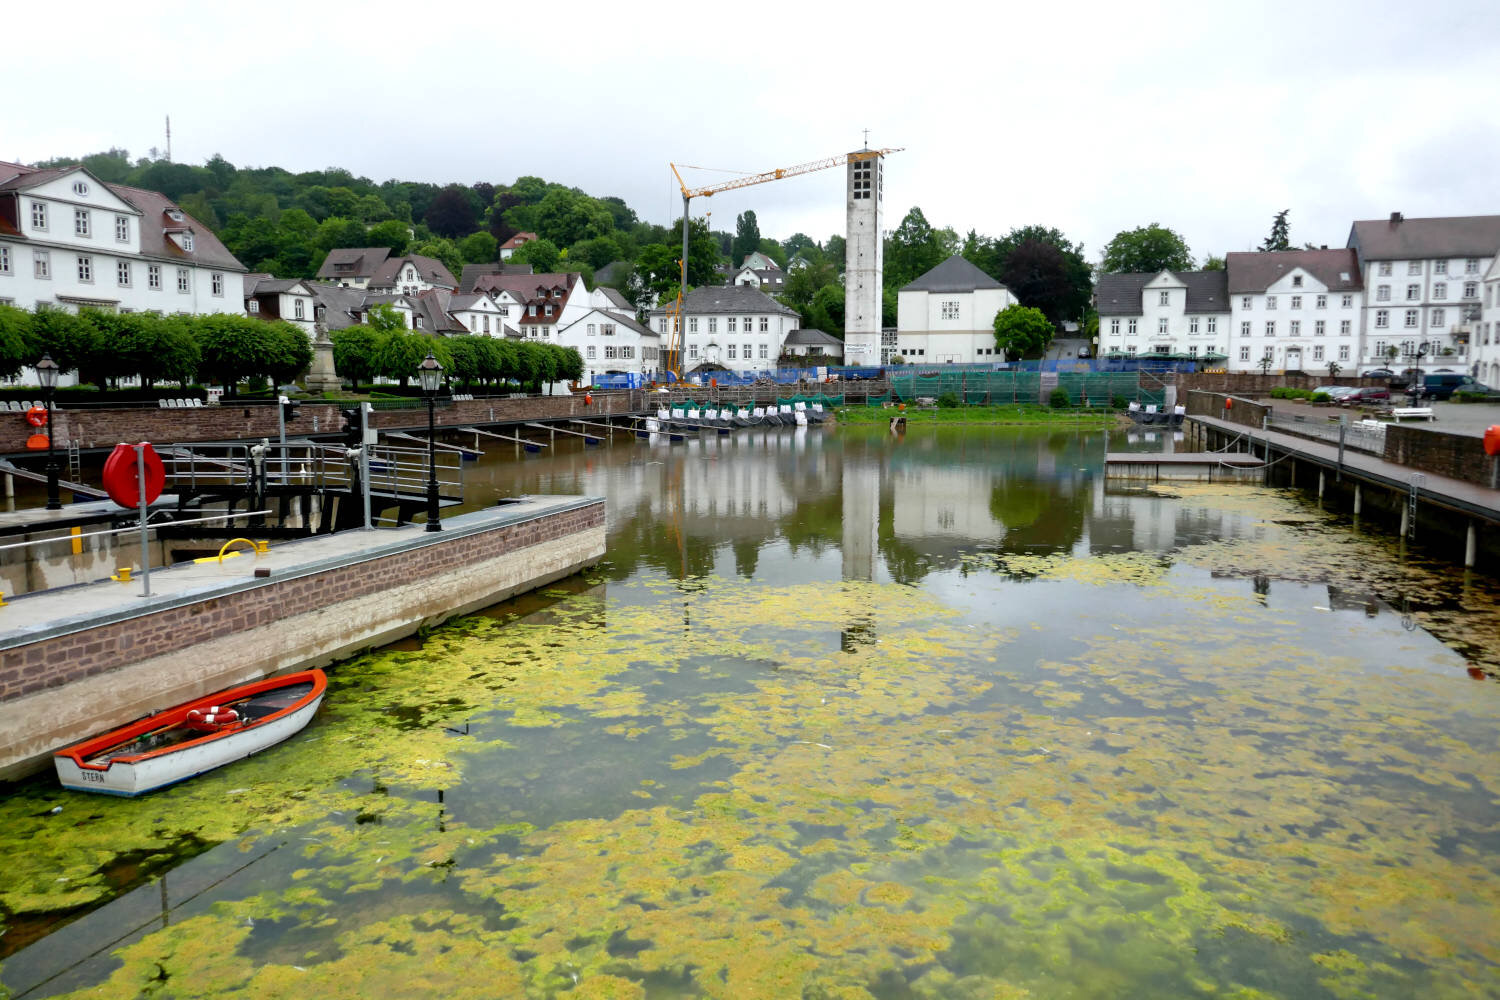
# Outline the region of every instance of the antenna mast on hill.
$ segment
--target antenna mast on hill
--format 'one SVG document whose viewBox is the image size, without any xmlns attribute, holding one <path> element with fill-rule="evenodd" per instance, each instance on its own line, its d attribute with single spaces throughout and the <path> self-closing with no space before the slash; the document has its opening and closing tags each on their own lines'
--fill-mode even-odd
<svg viewBox="0 0 1500 1000">
<path fill-rule="evenodd" d="M 165 156 L 166 160 L 169 164 L 172 160 L 171 145 L 171 134 L 170 115 L 167 115 L 165 120 L 166 122 L 166 152 Z"/>
</svg>

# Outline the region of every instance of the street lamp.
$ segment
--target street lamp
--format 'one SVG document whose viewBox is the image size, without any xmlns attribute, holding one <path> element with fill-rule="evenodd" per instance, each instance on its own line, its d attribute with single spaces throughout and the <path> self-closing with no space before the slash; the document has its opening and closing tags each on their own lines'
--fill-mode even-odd
<svg viewBox="0 0 1500 1000">
<path fill-rule="evenodd" d="M 53 395 L 58 381 L 59 367 L 46 352 L 35 366 L 39 381 L 45 392 L 45 403 L 47 422 L 48 446 L 48 458 L 46 467 L 47 479 L 47 510 L 61 510 L 59 483 L 59 470 L 55 459 L 53 425 Z"/>
<path fill-rule="evenodd" d="M 435 397 L 439 387 L 443 369 L 433 353 L 429 353 L 418 367 L 420 382 L 428 403 L 429 433 L 428 441 L 429 477 L 427 493 L 427 518 L 426 531 L 441 531 L 438 486 L 435 467 Z"/>
</svg>

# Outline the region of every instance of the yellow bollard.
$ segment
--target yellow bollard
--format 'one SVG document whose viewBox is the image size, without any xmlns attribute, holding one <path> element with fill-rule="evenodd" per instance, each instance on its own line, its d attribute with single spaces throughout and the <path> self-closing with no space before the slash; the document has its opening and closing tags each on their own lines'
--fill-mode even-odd
<svg viewBox="0 0 1500 1000">
<path fill-rule="evenodd" d="M 128 566 L 123 566 L 118 569 L 117 573 L 111 576 L 111 579 L 118 582 L 127 583 L 131 582 L 132 567 Z"/>
</svg>

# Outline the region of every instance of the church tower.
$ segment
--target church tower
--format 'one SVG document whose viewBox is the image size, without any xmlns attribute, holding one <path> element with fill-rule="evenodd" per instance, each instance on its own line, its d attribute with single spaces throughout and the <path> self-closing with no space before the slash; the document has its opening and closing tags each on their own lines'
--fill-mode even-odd
<svg viewBox="0 0 1500 1000">
<path fill-rule="evenodd" d="M 883 159 L 881 152 L 866 149 L 849 154 L 847 165 L 845 303 L 845 363 L 852 365 L 880 365 L 881 356 L 883 257 L 882 223 Z"/>
</svg>

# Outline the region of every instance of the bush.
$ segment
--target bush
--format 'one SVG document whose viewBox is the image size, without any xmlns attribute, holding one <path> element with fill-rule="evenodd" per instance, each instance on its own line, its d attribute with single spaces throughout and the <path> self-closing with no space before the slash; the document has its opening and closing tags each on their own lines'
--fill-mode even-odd
<svg viewBox="0 0 1500 1000">
<path fill-rule="evenodd" d="M 1052 391 L 1049 397 L 1049 403 L 1051 407 L 1057 409 L 1070 407 L 1071 401 L 1066 389 L 1059 386 Z"/>
<path fill-rule="evenodd" d="M 1318 403 L 1331 401 L 1331 396 L 1324 392 L 1318 392 L 1311 395 L 1311 402 Z"/>
<path fill-rule="evenodd" d="M 961 406 L 961 401 L 957 393 L 949 391 L 941 394 L 936 401 L 939 408 L 955 408 Z"/>
<path fill-rule="evenodd" d="M 1114 395 L 1111 399 L 1111 408 L 1118 410 L 1128 409 L 1129 401 L 1124 395 Z"/>
<path fill-rule="evenodd" d="M 1490 401 L 1491 397 L 1483 393 L 1460 391 L 1456 391 L 1451 398 L 1456 402 L 1463 403 L 1477 403 Z"/>
</svg>

